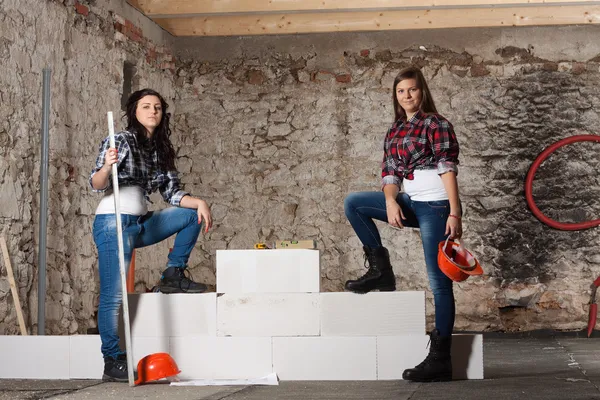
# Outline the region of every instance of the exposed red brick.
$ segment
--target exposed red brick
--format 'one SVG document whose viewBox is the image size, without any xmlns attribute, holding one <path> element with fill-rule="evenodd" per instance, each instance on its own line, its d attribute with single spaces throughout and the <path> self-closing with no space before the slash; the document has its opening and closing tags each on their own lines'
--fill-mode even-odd
<svg viewBox="0 0 600 400">
<path fill-rule="evenodd" d="M 123 33 L 130 39 L 137 42 L 143 42 L 144 40 L 143 34 L 140 28 L 134 25 L 131 21 L 127 20 L 125 20 L 124 32 L 121 33 Z"/>
<path fill-rule="evenodd" d="M 265 78 L 262 72 L 258 70 L 252 70 L 248 71 L 248 83 L 255 85 L 260 85 L 264 83 L 265 79 Z"/>
<path fill-rule="evenodd" d="M 543 70 L 546 71 L 557 71 L 558 69 L 558 63 L 554 62 L 545 62 L 542 67 Z"/>
<path fill-rule="evenodd" d="M 149 48 L 146 55 L 146 61 L 150 64 L 155 64 L 158 58 L 158 54 L 156 52 L 153 48 Z"/>
<path fill-rule="evenodd" d="M 115 30 L 123 34 L 125 33 L 125 26 L 122 24 L 118 22 L 115 22 L 114 25 Z"/>
<path fill-rule="evenodd" d="M 340 74 L 336 76 L 336 81 L 342 83 L 350 83 L 352 79 L 352 78 L 351 74 Z"/>
<path fill-rule="evenodd" d="M 490 71 L 488 70 L 487 69 L 483 63 L 479 63 L 481 64 L 475 64 L 471 67 L 470 71 L 472 77 L 478 77 L 485 76 L 490 74 Z"/>
<path fill-rule="evenodd" d="M 578 75 L 584 73 L 586 70 L 586 65 L 583 63 L 575 62 L 577 63 L 573 63 L 572 68 L 572 73 Z"/>
<path fill-rule="evenodd" d="M 116 31 L 121 33 L 131 40 L 138 42 L 143 42 L 144 37 L 143 36 L 141 29 L 132 24 L 130 21 L 126 20 L 124 25 L 119 22 L 115 21 L 114 26 Z"/>
<path fill-rule="evenodd" d="M 360 51 L 360 56 L 363 57 L 368 57 L 370 54 L 370 50 L 366 49 L 364 49 Z"/>
<path fill-rule="evenodd" d="M 128 36 L 131 40 L 139 43 L 143 43 L 144 42 L 143 37 L 135 33 L 130 33 Z"/>
<path fill-rule="evenodd" d="M 175 73 L 175 64 L 173 63 L 162 63 L 159 68 L 163 70 L 169 70 L 173 73 Z"/>
<path fill-rule="evenodd" d="M 87 16 L 88 16 L 89 12 L 89 8 L 86 6 L 76 1 L 75 4 L 75 8 L 76 12 L 82 15 Z"/>
</svg>

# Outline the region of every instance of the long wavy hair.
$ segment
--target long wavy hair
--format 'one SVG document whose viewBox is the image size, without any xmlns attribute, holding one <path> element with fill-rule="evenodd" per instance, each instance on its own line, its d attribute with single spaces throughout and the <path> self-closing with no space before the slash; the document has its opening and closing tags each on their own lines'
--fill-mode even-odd
<svg viewBox="0 0 600 400">
<path fill-rule="evenodd" d="M 128 99 L 126 105 L 126 111 L 124 116 L 127 120 L 127 130 L 135 134 L 138 142 L 143 146 L 150 140 L 150 144 L 154 144 L 157 152 L 159 167 L 165 171 L 175 170 L 175 151 L 170 139 L 171 134 L 170 123 L 170 113 L 167 112 L 168 105 L 162 96 L 157 92 L 151 89 L 146 88 L 137 91 L 131 94 Z M 161 121 L 154 131 L 151 139 L 147 139 L 146 128 L 137 120 L 136 113 L 139 100 L 147 95 L 155 96 L 160 100 L 162 111 Z"/>
<path fill-rule="evenodd" d="M 402 69 L 396 77 L 393 84 L 392 96 L 394 112 L 395 117 L 394 122 L 402 118 L 406 118 L 406 113 L 398 102 L 396 94 L 396 89 L 399 82 L 408 79 L 415 79 L 418 87 L 422 93 L 422 98 L 419 106 L 419 110 L 425 113 L 438 113 L 432 96 L 429 89 L 426 81 L 420 69 L 413 66 Z"/>
</svg>

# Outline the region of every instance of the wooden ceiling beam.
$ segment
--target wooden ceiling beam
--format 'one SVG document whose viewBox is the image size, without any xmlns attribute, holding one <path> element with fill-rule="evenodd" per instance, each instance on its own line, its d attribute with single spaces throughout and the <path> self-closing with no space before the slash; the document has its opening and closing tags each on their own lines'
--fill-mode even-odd
<svg viewBox="0 0 600 400">
<path fill-rule="evenodd" d="M 300 12 L 347 11 L 351 12 L 362 11 L 402 11 L 408 9 L 463 8 L 532 7 L 545 5 L 550 6 L 563 6 L 580 4 L 595 5 L 600 5 L 600 1 L 584 0 L 127 0 L 129 4 L 135 7 L 150 18 L 178 16 L 178 17 L 211 14 L 245 13 L 254 14 Z"/>
<path fill-rule="evenodd" d="M 249 15 L 189 17 L 183 18 L 154 18 L 155 22 L 175 36 L 231 36 L 328 32 L 396 30 L 483 27 L 588 24 L 600 24 L 600 6 L 575 5 L 571 6 L 543 7 L 517 7 L 425 10 L 341 12 L 317 13 L 264 14 L 259 16 Z"/>
</svg>

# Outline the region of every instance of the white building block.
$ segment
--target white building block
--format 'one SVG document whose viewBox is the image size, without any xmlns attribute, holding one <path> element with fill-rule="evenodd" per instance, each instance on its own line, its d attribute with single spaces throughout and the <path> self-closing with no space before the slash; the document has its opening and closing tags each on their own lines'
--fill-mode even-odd
<svg viewBox="0 0 600 400">
<path fill-rule="evenodd" d="M 0 378 L 46 379 L 69 379 L 70 375 L 70 362 L 69 358 L 70 348 L 70 336 L 0 336 L 0 352 L 3 362 L 0 363 Z M 7 362 L 10 360 L 14 360 L 14 362 Z"/>
<path fill-rule="evenodd" d="M 132 337 L 133 356 L 134 366 L 137 370 L 137 365 L 140 360 L 144 357 L 150 354 L 166 352 L 167 354 L 170 350 L 170 337 Z M 124 350 L 125 346 L 123 343 L 122 347 Z"/>
<path fill-rule="evenodd" d="M 453 379 L 484 379 L 483 350 L 483 335 L 479 334 L 458 334 L 453 336 L 452 349 Z"/>
<path fill-rule="evenodd" d="M 402 372 L 408 368 L 412 368 L 424 360 L 429 352 L 428 344 L 429 336 L 406 335 L 402 336 L 383 336 L 377 337 L 378 380 L 389 380 L 402 379 Z M 453 335 L 452 352 L 453 379 L 483 379 L 483 340 L 482 335 Z"/>
<path fill-rule="evenodd" d="M 129 310 L 131 325 L 131 337 L 207 336 L 216 336 L 216 293 L 196 294 L 183 293 L 179 294 L 146 293 L 129 295 Z M 120 328 L 120 336 L 123 337 L 122 316 L 119 320 Z"/>
<path fill-rule="evenodd" d="M 250 293 L 243 295 L 233 295 L 227 294 L 219 295 L 217 299 L 217 324 L 218 336 L 318 336 L 320 331 L 319 310 L 319 293 Z"/>
<path fill-rule="evenodd" d="M 377 375 L 376 346 L 376 337 L 273 337 L 273 369 L 281 380 L 376 380 Z"/>
<path fill-rule="evenodd" d="M 218 293 L 239 294 L 243 293 L 266 292 L 286 293 L 295 292 L 308 293 L 320 291 L 320 284 L 319 251 L 303 249 L 269 249 L 265 250 L 216 250 L 216 281 Z"/>
<path fill-rule="evenodd" d="M 70 337 L 70 379 L 101 379 L 103 374 L 104 366 L 103 357 L 101 353 L 101 341 L 99 335 L 75 335 Z"/>
<path fill-rule="evenodd" d="M 271 338 L 257 338 L 245 337 L 241 338 L 225 337 L 176 337 L 171 339 L 170 353 L 182 372 L 178 375 L 182 379 L 243 379 L 263 377 L 273 372 L 272 363 L 272 349 Z"/>
<path fill-rule="evenodd" d="M 377 353 L 378 375 L 378 380 L 393 380 L 402 379 L 402 373 L 405 369 L 412 368 L 422 362 L 428 353 L 427 345 L 430 337 L 424 334 L 419 335 L 385 336 L 377 336 Z"/>
<path fill-rule="evenodd" d="M 361 295 L 360 294 L 337 292 L 321 293 L 321 336 L 376 336 L 414 334 L 421 335 L 425 334 L 425 294 L 421 291 L 407 291 L 403 292 L 373 292 Z"/>
</svg>

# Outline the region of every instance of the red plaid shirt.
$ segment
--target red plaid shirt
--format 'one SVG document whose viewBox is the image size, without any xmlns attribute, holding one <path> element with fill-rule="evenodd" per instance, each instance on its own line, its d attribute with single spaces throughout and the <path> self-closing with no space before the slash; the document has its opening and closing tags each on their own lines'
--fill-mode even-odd
<svg viewBox="0 0 600 400">
<path fill-rule="evenodd" d="M 413 173 L 414 169 L 436 169 L 440 175 L 450 171 L 458 172 L 457 168 L 459 151 L 459 146 L 451 123 L 439 114 L 425 114 L 419 111 L 409 120 L 400 119 L 388 130 L 384 143 L 384 153 L 382 165 L 382 186 L 389 184 L 395 184 L 400 187 L 403 179 L 414 179 Z"/>
</svg>

